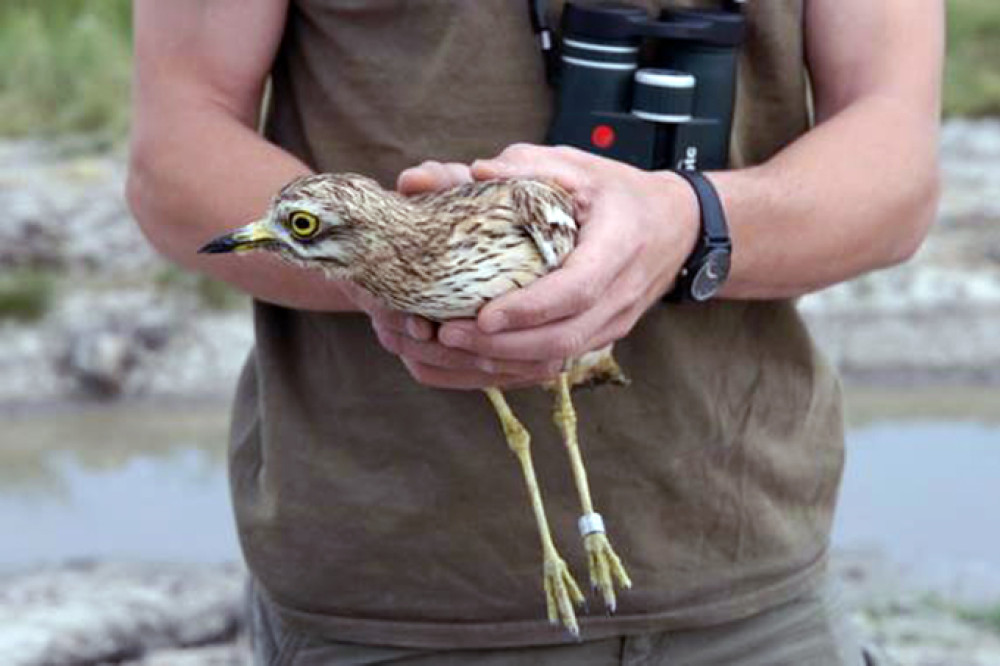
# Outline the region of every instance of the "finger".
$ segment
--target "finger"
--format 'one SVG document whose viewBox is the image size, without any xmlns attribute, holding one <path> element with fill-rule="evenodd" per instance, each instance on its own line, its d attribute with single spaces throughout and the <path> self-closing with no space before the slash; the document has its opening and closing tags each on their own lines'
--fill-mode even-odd
<svg viewBox="0 0 1000 666">
<path fill-rule="evenodd" d="M 442 165 L 445 170 L 448 177 L 449 188 L 468 183 L 473 181 L 470 168 L 468 164 L 456 162 L 449 162 Z"/>
<path fill-rule="evenodd" d="M 634 327 L 644 312 L 644 309 L 638 306 L 634 306 L 622 310 L 616 315 L 586 343 L 585 347 L 589 350 L 599 349 L 615 342 L 627 336 Z"/>
<path fill-rule="evenodd" d="M 477 160 L 481 163 L 497 162 L 512 165 L 522 165 L 527 166 L 536 165 L 545 162 L 571 164 L 581 168 L 596 160 L 603 159 L 584 151 L 567 146 L 549 146 L 522 142 L 509 145 L 496 156 L 486 160 Z"/>
<path fill-rule="evenodd" d="M 543 326 L 526 329 L 516 329 L 495 334 L 488 334 L 467 322 L 446 323 L 439 332 L 438 337 L 444 345 L 489 358 L 515 360 L 554 361 L 576 357 L 591 349 L 591 339 L 617 314 L 617 308 L 609 303 L 602 303 L 582 314 Z"/>
<path fill-rule="evenodd" d="M 417 341 L 410 337 L 386 330 L 377 331 L 381 344 L 389 351 L 410 360 L 440 368 L 454 370 L 473 370 L 489 375 L 498 375 L 538 383 L 552 378 L 557 375 L 561 368 L 561 363 L 549 361 L 545 362 L 509 360 L 484 358 L 462 350 L 452 349 L 438 343 Z"/>
<path fill-rule="evenodd" d="M 567 258 L 562 267 L 521 289 L 510 292 L 490 302 L 482 309 L 477 318 L 478 324 L 484 332 L 491 333 L 544 326 L 566 318 L 576 316 L 592 308 L 601 300 L 608 288 L 632 262 L 638 250 L 638 243 L 623 235 L 611 219 L 604 219 L 602 224 L 593 223 L 581 229 L 579 244 Z"/>
<path fill-rule="evenodd" d="M 435 327 L 433 323 L 422 317 L 414 315 L 408 315 L 405 321 L 405 329 L 407 333 L 412 339 L 420 341 L 429 341 L 433 339 L 435 335 Z"/>
<path fill-rule="evenodd" d="M 606 302 L 610 305 L 617 305 L 617 311 L 612 307 L 609 311 L 613 313 L 605 322 L 591 331 L 589 339 L 584 345 L 586 351 L 599 349 L 615 342 L 628 335 L 651 304 L 642 296 L 641 288 L 638 283 L 641 278 L 630 271 L 624 271 L 608 290 Z"/>
<path fill-rule="evenodd" d="M 428 341 L 434 338 L 435 331 L 433 323 L 422 317 L 383 307 L 377 307 L 371 309 L 368 313 L 372 321 L 373 327 L 393 332 L 420 341 Z"/>
<path fill-rule="evenodd" d="M 583 314 L 540 327 L 490 334 L 483 333 L 480 328 L 469 321 L 447 322 L 438 332 L 438 338 L 444 344 L 465 350 L 484 357 L 503 359 L 563 360 L 580 356 L 586 352 L 601 348 L 620 339 L 628 334 L 642 315 L 648 305 L 638 285 L 642 277 L 626 271 L 613 284 L 602 301 Z"/>
<path fill-rule="evenodd" d="M 397 191 L 405 195 L 410 195 L 437 189 L 436 185 L 441 175 L 441 164 L 435 161 L 426 161 L 415 167 L 411 167 L 401 172 L 397 179 Z"/>
<path fill-rule="evenodd" d="M 438 388 L 463 390 L 482 389 L 491 387 L 502 388 L 519 388 L 540 383 L 506 375 L 495 375 L 472 370 L 457 370 L 441 368 L 403 357 L 402 361 L 413 378 L 421 384 Z"/>
<path fill-rule="evenodd" d="M 384 302 L 351 282 L 342 283 L 342 287 L 359 309 L 367 314 L 372 321 L 373 325 L 408 335 L 413 338 L 420 340 L 429 340 L 433 338 L 435 333 L 434 324 L 425 318 L 409 314 L 387 307 Z"/>
<path fill-rule="evenodd" d="M 526 382 L 540 382 L 554 379 L 563 368 L 562 360 L 554 361 L 528 361 L 500 359 L 476 356 L 476 367 L 481 371 L 492 374 L 506 375 L 524 378 Z"/>
<path fill-rule="evenodd" d="M 450 188 L 473 180 L 468 165 L 453 162 L 444 164 L 436 161 L 426 161 L 416 167 L 412 167 L 401 172 L 397 180 L 397 190 L 407 196 Z"/>
<path fill-rule="evenodd" d="M 585 173 L 575 164 L 559 159 L 557 155 L 548 154 L 536 147 L 530 147 L 541 151 L 527 150 L 522 153 L 515 153 L 515 157 L 506 157 L 502 154 L 496 158 L 476 161 L 471 164 L 471 174 L 474 179 L 482 180 L 521 178 L 530 178 L 554 182 L 573 194 L 582 198 L 590 190 L 589 181 Z"/>
</svg>

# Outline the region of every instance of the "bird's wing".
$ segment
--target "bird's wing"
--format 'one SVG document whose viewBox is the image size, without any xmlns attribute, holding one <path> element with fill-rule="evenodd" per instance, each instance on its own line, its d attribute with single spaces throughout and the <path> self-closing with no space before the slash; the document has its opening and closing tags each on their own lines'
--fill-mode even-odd
<svg viewBox="0 0 1000 666">
<path fill-rule="evenodd" d="M 571 196 L 559 186 L 535 180 L 522 180 L 515 183 L 510 195 L 516 218 L 520 221 L 542 256 L 546 268 L 550 271 L 559 267 L 575 246 L 578 232 L 578 227 L 574 217 L 574 209 Z"/>
</svg>

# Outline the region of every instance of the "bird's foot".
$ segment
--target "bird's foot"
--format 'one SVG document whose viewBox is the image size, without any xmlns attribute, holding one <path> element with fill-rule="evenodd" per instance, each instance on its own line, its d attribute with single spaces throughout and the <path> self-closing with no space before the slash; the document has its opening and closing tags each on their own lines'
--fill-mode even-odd
<svg viewBox="0 0 1000 666">
<path fill-rule="evenodd" d="M 615 583 L 625 589 L 631 588 L 632 583 L 620 559 L 614 551 L 605 533 L 601 532 L 594 532 L 584 536 L 584 545 L 587 552 L 591 586 L 600 593 L 609 613 L 614 613 L 616 609 Z"/>
<path fill-rule="evenodd" d="M 565 562 L 557 553 L 553 552 L 545 557 L 543 568 L 544 586 L 546 598 L 548 618 L 551 624 L 562 624 L 575 638 L 579 638 L 579 628 L 576 617 L 574 606 L 584 604 L 585 598 L 569 570 Z"/>
</svg>

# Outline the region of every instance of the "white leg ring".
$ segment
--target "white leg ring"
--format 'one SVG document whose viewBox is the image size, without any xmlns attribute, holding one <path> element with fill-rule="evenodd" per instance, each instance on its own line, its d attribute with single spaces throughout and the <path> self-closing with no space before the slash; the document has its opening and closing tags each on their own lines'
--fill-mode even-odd
<svg viewBox="0 0 1000 666">
<path fill-rule="evenodd" d="M 598 512 L 593 512 L 581 516 L 578 522 L 579 531 L 583 538 L 593 533 L 605 533 L 605 528 L 602 516 Z"/>
</svg>

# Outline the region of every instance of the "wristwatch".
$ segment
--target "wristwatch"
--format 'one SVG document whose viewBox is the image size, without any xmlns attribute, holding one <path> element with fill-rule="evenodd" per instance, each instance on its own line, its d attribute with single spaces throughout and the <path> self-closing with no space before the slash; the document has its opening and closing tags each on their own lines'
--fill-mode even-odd
<svg viewBox="0 0 1000 666">
<path fill-rule="evenodd" d="M 669 302 L 704 302 L 717 294 L 727 279 L 731 264 L 732 247 L 724 210 L 719 195 L 710 181 L 705 175 L 697 171 L 679 170 L 675 172 L 689 183 L 697 196 L 700 212 L 700 234 L 695 246 L 676 278 L 674 286 L 663 299 Z"/>
</svg>

